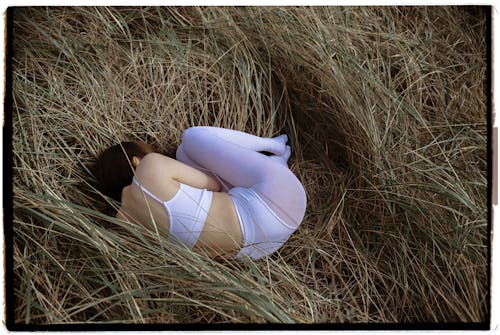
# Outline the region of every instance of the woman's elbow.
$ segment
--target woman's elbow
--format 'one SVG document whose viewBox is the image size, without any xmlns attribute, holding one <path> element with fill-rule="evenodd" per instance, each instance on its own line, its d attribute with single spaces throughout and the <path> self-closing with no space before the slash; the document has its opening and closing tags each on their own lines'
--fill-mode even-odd
<svg viewBox="0 0 500 335">
<path fill-rule="evenodd" d="M 222 188 L 222 186 L 220 182 L 214 179 L 211 180 L 209 191 L 210 190 L 214 192 L 221 192 Z"/>
</svg>

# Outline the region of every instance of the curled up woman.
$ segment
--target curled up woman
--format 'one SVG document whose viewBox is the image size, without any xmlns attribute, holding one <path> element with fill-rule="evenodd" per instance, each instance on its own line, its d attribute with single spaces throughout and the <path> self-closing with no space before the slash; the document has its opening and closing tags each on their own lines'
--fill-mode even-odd
<svg viewBox="0 0 500 335">
<path fill-rule="evenodd" d="M 240 260 L 247 258 L 259 259 L 278 250 L 298 227 L 303 219 L 306 207 L 306 195 L 302 184 L 288 167 L 287 162 L 292 153 L 285 134 L 272 138 L 265 138 L 238 131 L 213 127 L 192 127 L 183 131 L 182 142 L 177 150 L 175 159 L 154 152 L 153 147 L 143 142 L 124 142 L 104 150 L 96 162 L 96 176 L 103 193 L 121 202 L 121 206 L 116 215 L 119 219 L 137 222 L 151 229 L 157 229 L 163 234 L 173 236 L 175 240 L 194 250 L 212 256 L 233 257 Z M 269 156 L 261 152 L 270 152 Z"/>
</svg>

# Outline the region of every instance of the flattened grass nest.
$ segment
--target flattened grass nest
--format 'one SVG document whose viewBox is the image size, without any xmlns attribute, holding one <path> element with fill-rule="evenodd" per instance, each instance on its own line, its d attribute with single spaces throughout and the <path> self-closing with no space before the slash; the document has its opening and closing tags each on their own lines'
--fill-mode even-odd
<svg viewBox="0 0 500 335">
<path fill-rule="evenodd" d="M 15 315 L 17 323 L 129 322 L 146 323 L 282 322 L 286 323 L 355 322 L 482 322 L 488 317 L 487 246 L 487 72 L 486 41 L 487 9 L 474 7 L 324 7 L 302 8 L 249 7 L 99 8 L 15 8 L 14 13 L 13 82 L 14 245 Z M 287 132 L 294 152 L 289 165 L 305 185 L 308 198 L 307 214 L 300 228 L 276 254 L 254 263 L 220 262 L 204 258 L 150 232 L 150 239 L 139 233 L 142 228 L 113 219 L 111 208 L 117 204 L 97 193 L 90 167 L 100 150 L 124 140 L 143 140 L 155 145 L 160 152 L 173 153 L 185 128 L 196 125 L 212 125 L 246 131 L 265 137 Z"/>
</svg>

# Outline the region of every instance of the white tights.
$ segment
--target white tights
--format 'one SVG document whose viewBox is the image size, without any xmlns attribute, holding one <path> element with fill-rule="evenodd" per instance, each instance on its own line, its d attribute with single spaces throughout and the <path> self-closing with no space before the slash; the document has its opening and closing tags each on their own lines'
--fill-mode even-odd
<svg viewBox="0 0 500 335">
<path fill-rule="evenodd" d="M 214 127 L 192 127 L 184 130 L 182 144 L 178 147 L 176 155 L 177 160 L 214 176 L 221 181 L 225 191 L 229 190 L 233 187 L 251 188 L 258 193 L 283 221 L 292 226 L 297 227 L 303 219 L 306 203 L 306 195 L 302 185 L 293 173 L 288 169 L 287 162 L 291 152 L 290 146 L 286 145 L 287 135 L 282 135 L 272 138 L 264 138 L 238 131 Z M 260 151 L 272 152 L 272 156 L 263 155 Z"/>
</svg>

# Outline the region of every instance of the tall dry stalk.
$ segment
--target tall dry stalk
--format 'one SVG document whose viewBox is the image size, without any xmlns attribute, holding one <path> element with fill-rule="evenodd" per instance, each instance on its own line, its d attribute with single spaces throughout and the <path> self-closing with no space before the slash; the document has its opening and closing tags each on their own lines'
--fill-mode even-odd
<svg viewBox="0 0 500 335">
<path fill-rule="evenodd" d="M 34 324 L 85 322 L 179 323 L 250 322 L 305 323 L 372 322 L 485 322 L 488 314 L 487 201 L 486 9 L 473 7 L 327 7 L 297 8 L 264 7 L 18 8 L 14 9 L 13 112 L 15 322 Z M 287 132 L 293 147 L 291 168 L 305 184 L 309 204 L 303 224 L 278 253 L 254 263 L 222 262 L 206 259 L 138 227 L 115 220 L 109 209 L 117 205 L 96 192 L 90 167 L 100 150 L 125 139 L 140 139 L 154 144 L 160 152 L 173 153 L 184 128 L 196 125 L 212 125 L 247 131 L 265 137 Z"/>
</svg>

